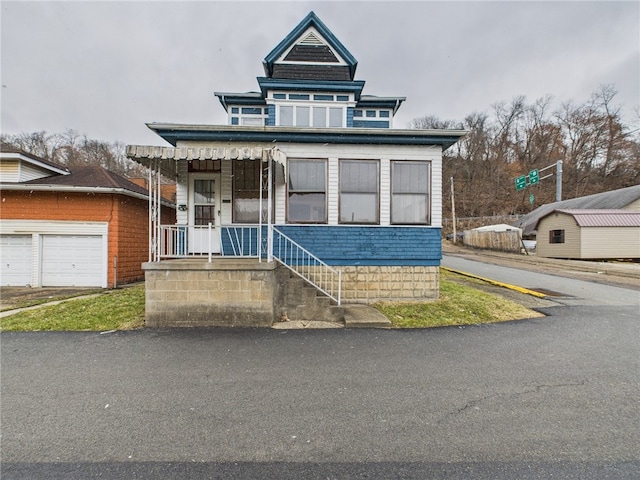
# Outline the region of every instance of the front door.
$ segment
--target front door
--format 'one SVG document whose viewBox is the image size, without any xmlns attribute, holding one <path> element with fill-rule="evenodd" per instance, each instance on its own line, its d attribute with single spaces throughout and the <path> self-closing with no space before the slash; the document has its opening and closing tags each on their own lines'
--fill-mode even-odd
<svg viewBox="0 0 640 480">
<path fill-rule="evenodd" d="M 219 231 L 220 223 L 220 174 L 198 174 L 191 174 L 189 194 L 189 224 L 189 253 L 193 254 L 220 253 L 220 235 Z M 213 230 L 210 234 L 208 224 L 212 224 Z"/>
</svg>

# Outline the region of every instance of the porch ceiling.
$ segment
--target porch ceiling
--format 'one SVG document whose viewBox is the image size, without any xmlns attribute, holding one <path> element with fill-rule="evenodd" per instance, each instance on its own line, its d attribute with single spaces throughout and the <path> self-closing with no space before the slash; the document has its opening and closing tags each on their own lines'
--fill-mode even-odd
<svg viewBox="0 0 640 480">
<path fill-rule="evenodd" d="M 177 161 L 202 160 L 259 160 L 266 161 L 270 158 L 279 163 L 283 163 L 283 156 L 276 148 L 246 147 L 217 148 L 209 147 L 198 148 L 194 147 L 168 147 L 150 146 L 128 145 L 126 149 L 126 156 L 131 159 L 153 170 L 160 170 L 161 174 L 168 178 L 177 179 Z"/>
</svg>

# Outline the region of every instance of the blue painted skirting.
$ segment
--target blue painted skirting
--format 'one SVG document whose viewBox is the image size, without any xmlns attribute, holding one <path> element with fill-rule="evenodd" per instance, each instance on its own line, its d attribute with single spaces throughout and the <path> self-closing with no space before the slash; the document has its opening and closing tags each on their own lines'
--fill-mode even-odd
<svg viewBox="0 0 640 480">
<path fill-rule="evenodd" d="M 390 227 L 293 225 L 278 225 L 276 228 L 308 250 L 323 261 L 333 266 L 439 266 L 442 257 L 441 244 L 441 229 L 437 227 Z"/>
</svg>

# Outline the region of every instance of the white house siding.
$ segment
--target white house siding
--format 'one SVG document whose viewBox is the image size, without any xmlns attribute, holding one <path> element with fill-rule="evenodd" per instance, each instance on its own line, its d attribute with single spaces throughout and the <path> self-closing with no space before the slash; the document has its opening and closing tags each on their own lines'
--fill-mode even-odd
<svg viewBox="0 0 640 480">
<path fill-rule="evenodd" d="M 4 159 L 0 164 L 0 182 L 5 183 L 15 183 L 19 182 L 19 160 L 10 160 Z"/>
<path fill-rule="evenodd" d="M 640 227 L 581 227 L 581 241 L 582 249 L 578 258 L 585 259 L 617 259 L 640 258 Z"/>
<path fill-rule="evenodd" d="M 94 256 L 99 254 L 101 258 L 91 263 L 100 270 L 99 277 L 92 275 L 89 282 L 94 286 L 107 288 L 108 234 L 108 222 L 47 221 L 35 220 L 1 220 L 0 225 L 0 236 L 11 235 L 30 235 L 32 239 L 31 250 L 32 254 L 31 275 L 30 285 L 36 287 L 47 286 L 43 284 L 43 268 L 48 259 L 44 256 L 61 255 L 60 251 L 55 249 L 51 250 L 43 248 L 44 238 L 63 237 L 63 244 L 72 249 L 73 242 L 64 242 L 64 240 L 79 236 L 81 243 L 83 238 L 90 237 L 96 237 L 100 237 L 100 248 L 92 250 Z M 67 284 L 49 285 L 48 286 L 70 286 L 77 283 L 72 277 L 68 277 Z"/>
<path fill-rule="evenodd" d="M 537 232 L 537 237 L 536 254 L 541 257 L 558 258 L 580 258 L 581 243 L 580 230 L 575 221 L 570 215 L 559 213 L 555 213 L 540 220 Z M 564 243 L 552 244 L 549 241 L 549 232 L 555 230 L 564 230 L 565 234 Z"/>
<path fill-rule="evenodd" d="M 328 159 L 327 192 L 327 197 L 328 223 L 331 225 L 337 225 L 339 222 L 339 159 L 334 157 Z"/>
<path fill-rule="evenodd" d="M 220 209 L 221 215 L 221 224 L 231 224 L 233 215 L 232 190 L 233 160 L 223 160 L 221 163 L 221 181 L 220 183 L 222 204 Z"/>
<path fill-rule="evenodd" d="M 337 225 L 339 216 L 339 159 L 380 160 L 380 225 L 390 225 L 390 161 L 397 160 L 430 161 L 430 169 L 431 183 L 430 188 L 431 226 L 442 227 L 442 169 L 441 164 L 442 152 L 440 146 L 366 145 L 322 144 L 282 144 L 276 146 L 289 158 L 327 159 L 328 178 L 327 193 L 328 225 Z M 276 166 L 275 208 L 274 223 L 279 224 L 286 223 L 286 183 Z M 178 166 L 179 172 L 176 196 L 178 205 L 187 203 L 188 175 L 186 161 L 179 161 Z M 222 199 L 231 199 L 232 177 L 232 160 L 223 160 L 221 166 L 221 177 Z M 200 142 L 178 142 L 178 147 L 193 147 L 230 148 L 228 143 Z M 230 224 L 232 219 L 232 203 L 223 203 L 221 211 L 221 224 Z M 186 212 L 177 211 L 177 223 L 188 223 Z M 270 148 L 274 145 L 248 143 L 241 147 L 256 148 Z"/>
<path fill-rule="evenodd" d="M 176 211 L 176 220 L 178 224 L 188 224 L 188 210 L 180 210 L 179 205 L 188 205 L 188 165 L 186 161 L 179 161 L 177 164 L 178 175 L 176 185 L 176 204 L 178 207 Z"/>
</svg>

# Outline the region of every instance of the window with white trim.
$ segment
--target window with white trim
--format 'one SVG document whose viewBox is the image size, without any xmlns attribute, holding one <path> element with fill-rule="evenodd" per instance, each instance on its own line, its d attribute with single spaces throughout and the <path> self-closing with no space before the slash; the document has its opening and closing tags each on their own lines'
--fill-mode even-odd
<svg viewBox="0 0 640 480">
<path fill-rule="evenodd" d="M 343 127 L 345 123 L 344 115 L 345 109 L 342 107 L 332 107 L 313 105 L 280 105 L 278 108 L 278 125 L 283 126 L 291 126 L 306 127 L 311 126 L 319 128 L 328 126 L 338 128 Z"/>
<path fill-rule="evenodd" d="M 327 160 L 310 160 L 290 159 L 288 163 L 288 191 L 287 222 L 292 223 L 327 223 L 326 188 L 327 182 Z"/>
<path fill-rule="evenodd" d="M 409 224 L 426 225 L 430 224 L 430 202 L 429 198 L 430 188 L 430 162 L 405 161 L 391 161 L 391 224 Z"/>
<path fill-rule="evenodd" d="M 261 183 L 261 173 L 262 162 L 255 160 L 237 160 L 233 162 L 233 174 L 232 189 L 233 207 L 232 214 L 234 223 L 259 223 L 260 197 L 262 195 L 263 218 L 265 218 L 268 204 L 268 192 L 267 188 L 262 188 Z"/>
<path fill-rule="evenodd" d="M 371 224 L 379 224 L 379 161 L 349 160 L 340 160 L 340 194 L 339 219 L 340 223 Z"/>
</svg>

